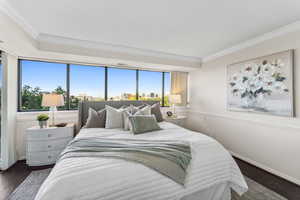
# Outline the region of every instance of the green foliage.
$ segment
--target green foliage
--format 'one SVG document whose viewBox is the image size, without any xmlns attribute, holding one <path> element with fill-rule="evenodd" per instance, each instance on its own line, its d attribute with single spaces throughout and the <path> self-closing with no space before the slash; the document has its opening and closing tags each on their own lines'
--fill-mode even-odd
<svg viewBox="0 0 300 200">
<path fill-rule="evenodd" d="M 80 101 L 80 99 L 74 96 L 70 96 L 70 109 L 78 109 L 78 105 Z"/>
<path fill-rule="evenodd" d="M 58 86 L 53 92 L 57 94 L 65 95 L 66 93 L 66 91 L 60 86 Z"/>
<path fill-rule="evenodd" d="M 41 106 L 42 100 L 42 95 L 44 94 L 51 93 L 48 91 L 42 91 L 41 88 L 37 87 L 34 88 L 30 86 L 26 85 L 24 85 L 21 92 L 22 92 L 21 101 L 22 99 L 22 105 L 21 109 L 25 111 L 28 110 L 47 110 L 49 109 Z M 73 109 L 77 109 L 78 107 L 78 103 L 81 100 L 74 96 L 70 96 L 70 108 Z M 66 96 L 66 91 L 60 86 L 59 86 L 54 90 L 52 92 L 57 94 L 61 94 L 64 96 Z M 62 110 L 66 109 L 66 105 L 64 106 L 58 107 L 58 110 Z"/>
<path fill-rule="evenodd" d="M 42 91 L 41 88 L 37 87 L 34 88 L 30 86 L 26 85 L 24 85 L 21 92 L 22 94 L 21 98 L 22 102 L 22 106 L 21 109 L 25 111 L 30 110 L 48 110 L 48 108 L 44 107 L 41 106 L 42 100 L 42 95 L 50 93 L 50 91 Z M 72 95 L 70 95 L 70 109 L 78 109 L 78 105 L 80 101 L 81 100 L 77 97 Z M 68 93 L 60 86 L 57 87 L 57 88 L 52 91 L 52 92 L 57 94 L 61 94 L 66 97 L 66 93 Z M 161 97 L 139 97 L 139 100 L 153 100 L 162 101 Z M 167 95 L 166 95 L 164 99 L 164 105 L 166 106 L 170 106 L 169 99 Z M 67 107 L 67 103 L 66 105 L 59 107 L 58 106 L 58 110 L 65 110 Z M 136 100 L 136 96 L 132 95 L 129 99 L 130 100 Z M 99 101 L 104 101 L 104 99 L 100 99 L 100 98 L 96 100 Z"/>
<path fill-rule="evenodd" d="M 164 95 L 164 106 L 170 106 L 169 97 L 167 94 L 165 97 Z"/>
<path fill-rule="evenodd" d="M 33 88 L 27 85 L 24 85 L 22 89 L 22 110 L 30 110 L 34 109 L 39 110 L 44 110 L 46 109 L 41 106 L 42 98 L 42 92 L 40 88 L 38 87 Z"/>
<path fill-rule="evenodd" d="M 37 120 L 40 121 L 47 121 L 49 118 L 50 117 L 46 114 L 41 114 L 37 116 Z"/>
</svg>

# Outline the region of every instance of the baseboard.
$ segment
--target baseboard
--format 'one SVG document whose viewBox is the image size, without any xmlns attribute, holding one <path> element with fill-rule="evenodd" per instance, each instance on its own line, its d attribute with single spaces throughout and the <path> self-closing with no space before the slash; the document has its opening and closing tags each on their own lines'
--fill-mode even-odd
<svg viewBox="0 0 300 200">
<path fill-rule="evenodd" d="M 297 185 L 300 186 L 300 180 L 292 177 L 269 167 L 257 162 L 253 160 L 240 155 L 237 153 L 230 151 L 229 151 L 233 156 L 238 158 L 253 165 L 266 171 L 270 173 L 280 177 Z"/>
</svg>

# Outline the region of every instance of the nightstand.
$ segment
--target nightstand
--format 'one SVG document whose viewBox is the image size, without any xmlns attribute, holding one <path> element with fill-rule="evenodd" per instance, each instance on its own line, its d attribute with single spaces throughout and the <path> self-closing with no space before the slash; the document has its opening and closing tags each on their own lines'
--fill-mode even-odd
<svg viewBox="0 0 300 200">
<path fill-rule="evenodd" d="M 50 165 L 55 163 L 57 159 L 60 154 L 64 149 L 69 142 L 73 139 L 75 128 L 75 124 L 68 124 L 64 127 L 48 127 L 42 129 L 38 127 L 32 127 L 27 129 L 26 132 L 27 147 L 26 148 L 26 161 L 27 165 L 32 166 L 37 166 Z"/>
<path fill-rule="evenodd" d="M 184 126 L 184 123 L 187 117 L 185 116 L 179 116 L 181 115 L 174 117 L 165 117 L 164 119 L 165 121 L 173 123 L 179 126 Z"/>
</svg>

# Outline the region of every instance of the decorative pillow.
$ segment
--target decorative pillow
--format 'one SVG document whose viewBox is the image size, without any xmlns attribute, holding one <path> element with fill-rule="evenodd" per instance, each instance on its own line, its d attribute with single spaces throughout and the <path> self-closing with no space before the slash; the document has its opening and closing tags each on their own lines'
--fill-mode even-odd
<svg viewBox="0 0 300 200">
<path fill-rule="evenodd" d="M 163 116 L 160 109 L 160 103 L 157 103 L 151 106 L 151 114 L 155 115 L 157 122 L 161 122 L 164 121 L 163 118 Z"/>
<path fill-rule="evenodd" d="M 158 124 L 156 120 L 154 115 L 133 115 L 135 116 L 130 116 L 128 117 L 132 128 L 131 131 L 135 134 L 139 134 L 153 131 L 160 130 L 162 130 L 161 129 Z"/>
<path fill-rule="evenodd" d="M 130 106 L 130 113 L 134 114 L 139 110 L 147 106 L 146 104 L 142 104 L 142 105 L 135 107 L 137 106 L 131 105 Z"/>
<path fill-rule="evenodd" d="M 129 116 L 138 115 L 151 115 L 151 106 L 145 105 L 147 106 L 139 110 L 133 114 L 128 111 L 124 112 L 123 113 L 124 126 L 124 130 L 130 130 L 131 128 L 129 120 L 128 116 L 129 118 Z"/>
<path fill-rule="evenodd" d="M 89 113 L 86 124 L 85 124 L 84 128 L 103 128 L 105 127 L 106 115 L 106 108 L 98 111 L 93 110 L 95 109 L 89 108 Z"/>
<path fill-rule="evenodd" d="M 106 108 L 106 119 L 105 128 L 109 129 L 116 128 L 123 128 L 123 114 L 124 110 L 123 108 L 117 109 L 110 106 L 106 105 L 105 110 Z"/>
<path fill-rule="evenodd" d="M 151 115 L 151 106 L 147 105 L 146 106 L 140 109 L 133 114 L 137 115 Z"/>
</svg>

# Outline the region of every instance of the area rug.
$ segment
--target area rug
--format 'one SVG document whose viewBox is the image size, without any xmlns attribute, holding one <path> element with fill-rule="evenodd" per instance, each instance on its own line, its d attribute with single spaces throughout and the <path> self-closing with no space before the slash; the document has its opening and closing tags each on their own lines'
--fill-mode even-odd
<svg viewBox="0 0 300 200">
<path fill-rule="evenodd" d="M 34 200 L 34 198 L 37 193 L 40 186 L 50 173 L 51 169 L 44 169 L 46 170 L 33 171 L 15 190 L 9 197 L 8 200 Z M 232 200 L 287 200 L 287 199 L 274 192 L 252 180 L 249 178 L 245 177 L 246 180 L 249 187 L 249 189 L 243 196 L 239 197 L 236 193 L 232 192 Z"/>
</svg>

